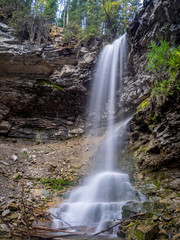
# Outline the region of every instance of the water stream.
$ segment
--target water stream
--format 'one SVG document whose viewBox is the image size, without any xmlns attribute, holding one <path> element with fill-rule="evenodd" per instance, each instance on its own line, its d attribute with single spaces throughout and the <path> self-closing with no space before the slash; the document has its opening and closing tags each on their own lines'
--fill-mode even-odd
<svg viewBox="0 0 180 240">
<path fill-rule="evenodd" d="M 91 174 L 84 180 L 83 184 L 72 191 L 67 201 L 66 201 L 57 208 L 52 210 L 55 214 L 60 216 L 66 222 L 72 226 L 88 226 L 88 233 L 95 233 L 110 226 L 115 220 L 122 218 L 122 208 L 128 201 L 140 201 L 140 194 L 133 187 L 130 182 L 128 175 L 118 170 L 118 155 L 119 149 L 123 140 L 122 136 L 126 129 L 129 118 L 121 121 L 117 121 L 118 101 L 117 97 L 117 92 L 122 93 L 123 79 L 123 71 L 126 60 L 126 36 L 124 35 L 117 40 L 111 45 L 105 46 L 100 55 L 97 67 L 89 106 L 90 112 L 89 119 L 91 119 L 91 130 L 97 132 L 101 127 L 101 134 L 105 135 L 104 140 L 97 151 L 94 162 L 94 167 Z M 58 221 L 55 221 L 55 226 L 58 227 Z"/>
</svg>

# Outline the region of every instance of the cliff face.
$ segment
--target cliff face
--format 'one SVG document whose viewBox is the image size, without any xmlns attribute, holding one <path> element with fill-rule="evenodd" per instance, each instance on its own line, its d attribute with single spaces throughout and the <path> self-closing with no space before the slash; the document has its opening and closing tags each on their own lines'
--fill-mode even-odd
<svg viewBox="0 0 180 240">
<path fill-rule="evenodd" d="M 84 132 L 84 125 L 83 121 L 85 112 L 86 104 L 87 87 L 92 77 L 93 66 L 97 56 L 98 46 L 96 45 L 90 50 L 84 47 L 81 48 L 77 57 L 77 52 L 73 46 L 63 46 L 62 41 L 57 38 L 53 41 L 47 44 L 41 45 L 31 45 L 27 43 L 19 44 L 18 40 L 13 35 L 13 30 L 4 24 L 0 24 L 0 93 L 1 97 L 0 106 L 0 134 L 7 137 L 16 138 L 36 139 L 40 141 L 59 139 L 64 139 L 75 136 Z"/>
<path fill-rule="evenodd" d="M 179 91 L 174 89 L 173 94 L 166 96 L 158 96 L 150 97 L 151 87 L 153 80 L 152 76 L 148 75 L 145 70 L 147 62 L 146 54 L 148 45 L 151 40 L 157 40 L 162 37 L 178 45 L 180 42 L 180 15 L 178 14 L 180 10 L 180 1 L 148 0 L 144 2 L 143 6 L 137 14 L 128 31 L 130 53 L 129 54 L 129 64 L 130 74 L 129 79 L 134 82 L 127 89 L 134 85 L 131 96 L 132 100 L 134 106 L 146 98 L 146 107 L 142 107 L 137 110 L 129 124 L 129 138 L 126 153 L 120 164 L 132 177 L 137 188 L 147 197 L 149 202 L 144 202 L 141 206 L 141 210 L 147 213 L 141 218 L 124 224 L 120 230 L 119 235 L 124 236 L 128 239 L 144 239 L 179 239 L 180 221 L 179 223 L 180 215 L 179 209 L 180 197 L 180 174 L 179 170 L 180 164 L 179 160 L 180 150 L 180 114 L 180 102 Z M 131 214 L 138 211 L 137 206 L 130 206 L 124 207 L 124 214 Z M 176 81 L 180 81 L 179 77 Z"/>
<path fill-rule="evenodd" d="M 142 173 L 144 171 L 160 171 L 164 168 L 168 168 L 169 174 L 168 179 L 170 188 L 178 190 L 180 186 L 178 174 L 176 170 L 179 166 L 179 125 L 179 106 L 180 100 L 178 91 L 175 89 L 172 96 L 167 96 L 164 100 L 162 97 L 158 96 L 147 100 L 148 105 L 144 108 L 136 112 L 130 124 L 130 143 L 132 148 L 137 151 L 135 155 L 137 158 L 138 171 Z M 180 9 L 180 2 L 175 0 L 173 1 L 151 0 L 149 1 L 144 1 L 143 6 L 137 14 L 134 21 L 128 30 L 130 42 L 130 51 L 129 58 L 134 76 L 134 83 L 137 89 L 137 83 L 142 79 L 142 85 L 138 90 L 141 91 L 145 87 L 147 94 L 144 94 L 143 99 L 149 96 L 153 79 L 151 76 L 146 75 L 145 68 L 147 61 L 146 55 L 148 45 L 152 39 L 157 39 L 163 37 L 172 42 L 178 45 L 180 42 L 180 25 L 179 27 L 180 17 L 178 13 Z M 134 102 L 139 102 L 142 96 L 137 94 L 137 100 Z M 149 79 L 146 83 L 143 78 Z M 175 178 L 176 184 L 172 184 Z"/>
<path fill-rule="evenodd" d="M 119 102 L 124 101 L 125 107 L 132 108 L 136 107 L 143 100 L 150 95 L 151 87 L 153 79 L 149 76 L 145 70 L 145 67 L 147 63 L 147 57 L 146 57 L 148 48 L 147 48 L 151 40 L 157 40 L 162 37 L 168 41 L 173 42 L 178 45 L 180 42 L 180 24 L 179 26 L 180 18 L 179 14 L 180 8 L 180 4 L 178 0 L 145 0 L 141 9 L 137 13 L 133 21 L 129 27 L 127 31 L 128 45 L 129 49 L 128 64 L 128 77 L 124 83 L 124 93 Z"/>
</svg>

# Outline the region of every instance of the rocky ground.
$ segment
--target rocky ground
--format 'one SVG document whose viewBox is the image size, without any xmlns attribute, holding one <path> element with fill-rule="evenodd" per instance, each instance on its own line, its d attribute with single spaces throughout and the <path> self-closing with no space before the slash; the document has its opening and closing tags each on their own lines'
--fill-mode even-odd
<svg viewBox="0 0 180 240">
<path fill-rule="evenodd" d="M 17 227 L 23 228 L 25 226 L 24 213 L 22 209 L 22 188 L 24 192 L 25 204 L 38 209 L 47 209 L 53 205 L 58 203 L 63 200 L 63 195 L 68 189 L 73 187 L 78 184 L 82 177 L 86 175 L 90 168 L 90 158 L 95 149 L 94 144 L 98 145 L 98 139 L 95 140 L 89 136 L 90 137 L 81 136 L 83 137 L 78 137 L 65 141 L 61 141 L 54 143 L 41 144 L 24 141 L 13 142 L 6 140 L 1 140 L 0 145 L 0 179 L 1 177 L 0 186 L 1 190 L 0 197 L 0 211 L 1 215 L 0 222 L 0 235 L 5 238 L 10 236 L 10 228 L 14 229 Z M 33 221 L 35 217 L 31 216 L 31 220 Z"/>
</svg>

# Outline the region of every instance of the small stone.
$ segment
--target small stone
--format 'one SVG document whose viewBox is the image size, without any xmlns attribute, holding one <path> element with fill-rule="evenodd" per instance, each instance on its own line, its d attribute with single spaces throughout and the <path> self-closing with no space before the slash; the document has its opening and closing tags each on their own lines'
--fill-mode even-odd
<svg viewBox="0 0 180 240">
<path fill-rule="evenodd" d="M 163 215 L 162 213 L 162 217 L 165 221 L 169 221 L 172 220 L 172 216 L 168 214 L 164 213 Z"/>
<path fill-rule="evenodd" d="M 11 160 L 16 161 L 18 160 L 18 156 L 14 154 L 12 154 L 11 159 Z"/>
<path fill-rule="evenodd" d="M 6 211 L 5 209 L 2 213 L 2 217 L 6 217 L 6 216 L 10 215 L 11 212 L 8 208 Z"/>
</svg>

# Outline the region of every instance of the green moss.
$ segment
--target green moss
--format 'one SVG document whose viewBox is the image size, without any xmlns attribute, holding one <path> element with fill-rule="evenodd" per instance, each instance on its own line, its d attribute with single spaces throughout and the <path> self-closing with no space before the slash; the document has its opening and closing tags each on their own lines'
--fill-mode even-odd
<svg viewBox="0 0 180 240">
<path fill-rule="evenodd" d="M 137 108 L 138 112 L 140 110 L 144 110 L 145 107 L 149 105 L 150 101 L 150 98 L 146 98 L 145 100 L 141 102 L 141 103 Z"/>
<path fill-rule="evenodd" d="M 36 132 L 40 133 L 44 130 L 41 129 L 36 129 Z"/>
<path fill-rule="evenodd" d="M 17 181 L 21 179 L 23 177 L 19 174 L 17 175 L 12 179 L 15 181 Z"/>
<path fill-rule="evenodd" d="M 132 222 L 131 223 L 125 226 L 124 228 L 125 230 L 129 228 L 130 227 L 134 226 L 135 224 L 136 223 Z"/>
<path fill-rule="evenodd" d="M 144 240 L 144 234 L 140 231 L 137 229 L 136 234 L 138 240 Z"/>
<path fill-rule="evenodd" d="M 158 179 L 154 179 L 153 182 L 157 189 L 158 190 L 160 190 L 161 185 L 160 187 L 160 181 Z"/>
<path fill-rule="evenodd" d="M 29 159 L 29 156 L 27 152 L 26 151 L 22 151 L 21 154 L 25 159 Z"/>
<path fill-rule="evenodd" d="M 62 190 L 64 188 L 75 185 L 75 183 L 74 182 L 67 179 L 63 180 L 64 179 L 50 179 L 42 178 L 41 177 L 40 182 L 46 186 L 44 187 L 47 187 L 54 190 Z"/>
<path fill-rule="evenodd" d="M 157 119 L 156 115 L 154 113 L 150 112 L 149 117 L 149 121 L 153 121 L 151 122 L 156 123 L 158 122 Z"/>
<path fill-rule="evenodd" d="M 147 146 L 143 145 L 142 146 L 141 145 L 137 151 L 138 156 L 141 152 L 146 152 L 146 147 Z"/>
<path fill-rule="evenodd" d="M 180 66 L 180 45 L 176 47 L 171 44 L 165 40 L 161 39 L 158 44 L 154 41 L 151 41 L 151 42 L 147 56 L 148 60 L 148 65 L 147 63 L 146 70 L 150 73 L 151 73 L 155 80 L 153 86 L 152 91 L 152 95 L 156 96 L 159 95 L 166 95 L 168 94 L 173 95 L 174 93 L 174 89 L 178 90 L 179 89 L 179 85 L 177 81 L 175 80 L 178 78 Z"/>
<path fill-rule="evenodd" d="M 37 83 L 42 86 L 43 86 L 47 85 L 53 89 L 53 91 L 58 91 L 60 90 L 64 92 L 66 91 L 60 86 L 51 82 L 48 80 L 37 80 Z"/>
</svg>

